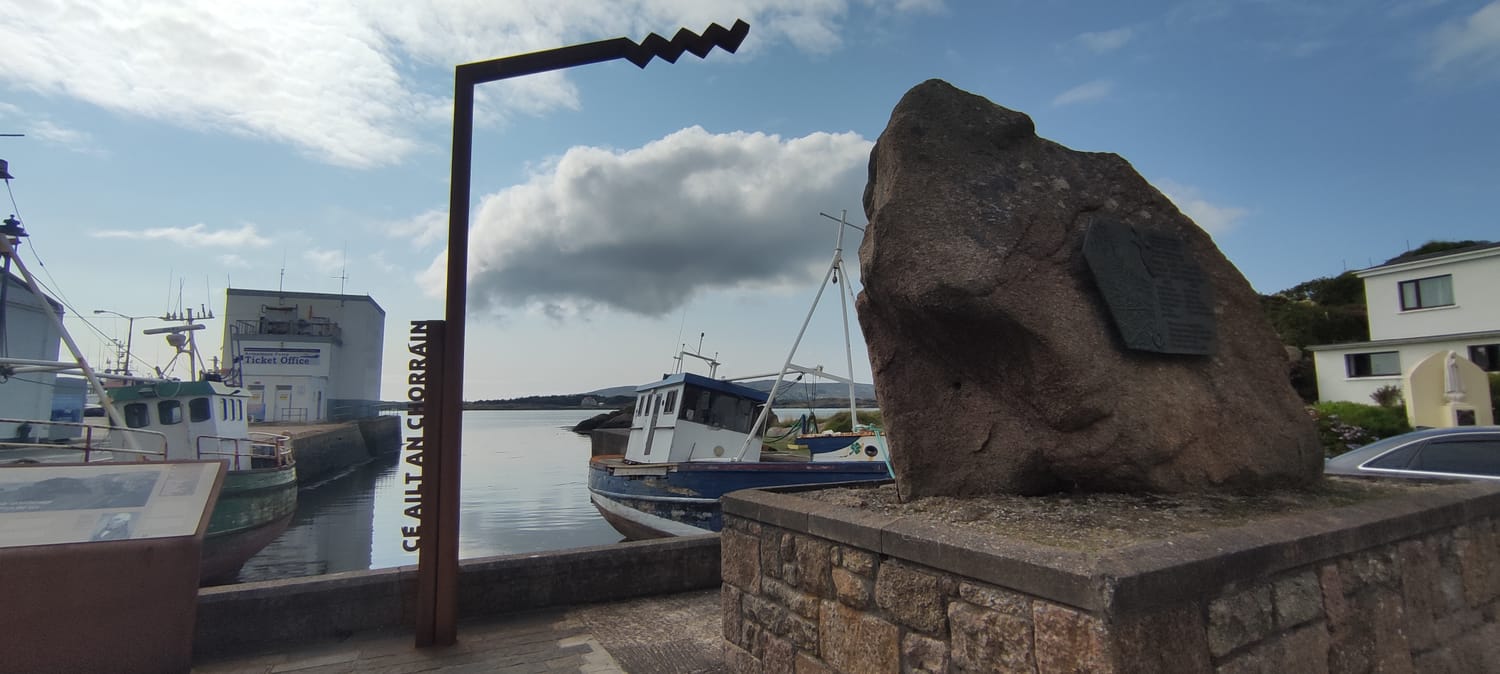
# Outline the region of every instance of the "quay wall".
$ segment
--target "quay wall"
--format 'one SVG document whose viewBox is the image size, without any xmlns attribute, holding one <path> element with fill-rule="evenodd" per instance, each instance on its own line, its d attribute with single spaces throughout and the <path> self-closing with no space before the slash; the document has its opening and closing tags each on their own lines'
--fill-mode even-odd
<svg viewBox="0 0 1500 674">
<path fill-rule="evenodd" d="M 399 453 L 402 443 L 401 418 L 393 414 L 330 424 L 255 424 L 250 430 L 275 433 L 289 436 L 296 461 L 299 484 L 306 485 L 327 479 L 378 456 L 386 456 Z"/>
<path fill-rule="evenodd" d="M 402 446 L 402 434 L 401 417 L 394 415 L 382 415 L 380 416 L 362 418 L 353 422 L 357 425 L 369 456 L 374 457 L 398 454 Z"/>
<path fill-rule="evenodd" d="M 699 536 L 634 542 L 554 552 L 498 556 L 460 561 L 458 613 L 460 620 L 550 607 L 610 601 L 720 587 L 720 545 L 717 533 Z M 205 588 L 199 589 L 194 654 L 196 659 L 253 653 L 286 648 L 289 644 L 341 638 L 357 632 L 414 626 L 417 568 L 403 567 Z"/>
</svg>

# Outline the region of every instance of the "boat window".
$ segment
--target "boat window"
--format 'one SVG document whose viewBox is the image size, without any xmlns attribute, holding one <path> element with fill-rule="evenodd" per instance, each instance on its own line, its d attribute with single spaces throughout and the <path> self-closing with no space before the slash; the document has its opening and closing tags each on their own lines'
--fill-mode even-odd
<svg viewBox="0 0 1500 674">
<path fill-rule="evenodd" d="M 228 420 L 229 416 L 228 410 L 229 408 L 229 400 L 221 397 L 220 402 L 220 420 Z"/>
<path fill-rule="evenodd" d="M 128 428 L 142 428 L 150 425 L 150 421 L 148 407 L 145 403 L 130 403 L 124 406 L 124 421 Z"/>
<path fill-rule="evenodd" d="M 162 425 L 174 425 L 182 422 L 182 412 L 180 400 L 165 400 L 158 403 L 158 416 L 159 420 Z"/>
<path fill-rule="evenodd" d="M 238 420 L 243 418 L 243 400 L 235 400 L 233 407 L 234 412 L 233 419 Z"/>
<path fill-rule="evenodd" d="M 212 416 L 211 402 L 209 398 L 203 397 L 198 398 L 194 398 L 189 401 L 189 418 L 191 422 L 202 422 L 211 420 Z"/>
<path fill-rule="evenodd" d="M 665 405 L 664 413 L 671 416 L 675 411 L 678 391 L 674 389 L 667 394 Z"/>
</svg>

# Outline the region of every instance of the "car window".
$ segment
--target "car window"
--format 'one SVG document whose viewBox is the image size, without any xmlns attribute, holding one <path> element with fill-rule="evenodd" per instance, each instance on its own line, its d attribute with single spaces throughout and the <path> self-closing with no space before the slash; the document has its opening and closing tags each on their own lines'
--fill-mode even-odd
<svg viewBox="0 0 1500 674">
<path fill-rule="evenodd" d="M 1387 452 L 1364 464 L 1364 468 L 1399 469 L 1405 469 L 1408 465 L 1412 456 L 1416 453 L 1417 449 L 1422 446 L 1422 442 L 1414 442 L 1395 450 Z"/>
<path fill-rule="evenodd" d="M 1418 455 L 1411 467 L 1416 470 L 1477 475 L 1500 476 L 1500 439 L 1485 438 L 1481 439 L 1458 439 L 1434 441 L 1426 445 Z"/>
</svg>

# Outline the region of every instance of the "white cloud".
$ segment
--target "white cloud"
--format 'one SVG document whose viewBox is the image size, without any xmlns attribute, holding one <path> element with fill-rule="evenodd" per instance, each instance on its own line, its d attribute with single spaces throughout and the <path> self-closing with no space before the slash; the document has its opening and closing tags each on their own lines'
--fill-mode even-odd
<svg viewBox="0 0 1500 674">
<path fill-rule="evenodd" d="M 251 264 L 241 256 L 237 254 L 222 254 L 215 258 L 220 265 L 227 268 L 250 268 Z"/>
<path fill-rule="evenodd" d="M 270 239 L 259 234 L 254 224 L 246 224 L 235 230 L 208 230 L 206 225 L 200 223 L 184 227 L 153 228 L 140 231 L 120 230 L 104 230 L 91 233 L 95 238 L 110 238 L 160 240 L 190 247 L 264 247 L 270 244 Z"/>
<path fill-rule="evenodd" d="M 1112 30 L 1099 32 L 1086 32 L 1078 35 L 1071 41 L 1091 51 L 1102 54 L 1121 48 L 1134 37 L 1134 29 L 1127 27 Z"/>
<path fill-rule="evenodd" d="M 28 136 L 33 136 L 41 140 L 56 144 L 75 152 L 98 155 L 103 154 L 103 150 L 94 144 L 92 137 L 88 133 L 65 127 L 46 119 L 41 119 L 32 123 L 27 132 Z"/>
<path fill-rule="evenodd" d="M 303 251 L 302 256 L 303 260 L 308 263 L 310 270 L 316 272 L 327 272 L 338 275 L 345 264 L 345 256 L 343 252 L 335 250 L 327 250 L 314 248 Z"/>
<path fill-rule="evenodd" d="M 577 146 L 525 182 L 484 198 L 477 209 L 470 242 L 469 297 L 474 307 L 537 309 L 556 317 L 604 306 L 642 315 L 659 316 L 674 310 L 700 290 L 779 286 L 810 281 L 816 276 L 834 234 L 817 212 L 859 204 L 871 142 L 854 133 L 817 133 L 790 139 L 758 133 L 713 134 L 692 126 L 630 151 Z M 446 255 L 440 254 L 418 280 L 439 295 Z"/>
<path fill-rule="evenodd" d="M 1113 90 L 1113 83 L 1106 80 L 1095 80 L 1072 88 L 1056 96 L 1052 102 L 1052 106 L 1061 106 L 1098 100 L 1107 97 Z"/>
<path fill-rule="evenodd" d="M 1249 212 L 1245 209 L 1229 206 L 1221 206 L 1209 202 L 1202 197 L 1198 189 L 1167 179 L 1151 181 L 1158 189 L 1201 228 L 1212 235 L 1217 235 L 1230 231 Z"/>
<path fill-rule="evenodd" d="M 418 248 L 423 248 L 433 243 L 445 240 L 448 228 L 448 213 L 446 207 L 427 211 L 402 222 L 387 226 L 383 229 L 389 237 L 407 240 Z"/>
<path fill-rule="evenodd" d="M 606 3 L 589 0 L 559 0 L 541 4 L 519 0 L 466 3 L 419 3 L 382 0 L 335 0 L 313 3 L 272 0 L 250 3 L 190 0 L 141 4 L 96 0 L 36 0 L 25 12 L 9 12 L 0 26 L 6 61 L 0 81 L 52 95 L 66 95 L 104 108 L 187 127 L 266 138 L 294 146 L 320 161 L 354 168 L 394 164 L 417 147 L 415 126 L 440 121 L 450 106 L 448 88 L 409 74 L 418 66 L 449 73 L 454 64 L 623 35 L 638 39 L 655 30 L 670 35 L 682 26 L 699 32 L 712 23 L 743 18 L 753 26 L 744 51 L 752 52 L 783 42 L 805 51 L 824 52 L 840 47 L 844 23 L 853 6 L 871 7 L 878 13 L 938 11 L 937 0 L 824 0 L 808 3 L 779 0 L 723 0 L 711 3 L 676 0 L 628 0 Z M 503 117 L 506 111 L 533 113 L 578 106 L 578 91 L 559 71 L 500 84 L 480 118 Z"/>
<path fill-rule="evenodd" d="M 1432 37 L 1433 49 L 1429 65 L 1435 71 L 1457 66 L 1490 67 L 1500 62 L 1500 0 L 1496 0 L 1486 5 L 1462 21 L 1447 23 L 1436 30 Z"/>
</svg>

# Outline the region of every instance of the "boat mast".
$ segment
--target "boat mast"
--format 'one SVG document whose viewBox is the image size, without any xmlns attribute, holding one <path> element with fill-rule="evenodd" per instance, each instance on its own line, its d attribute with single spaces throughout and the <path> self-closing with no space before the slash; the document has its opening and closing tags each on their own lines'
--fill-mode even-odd
<svg viewBox="0 0 1500 674">
<path fill-rule="evenodd" d="M 6 220 L 6 231 L 0 233 L 0 254 L 9 260 L 13 261 L 31 293 L 42 302 L 44 308 L 42 312 L 57 330 L 73 356 L 89 385 L 98 397 L 110 420 L 118 428 L 128 428 L 123 418 L 110 400 L 99 379 L 86 360 L 78 346 L 64 326 L 58 312 L 53 312 L 48 304 L 47 296 L 43 294 L 31 273 L 16 252 L 14 244 L 19 242 L 19 237 L 26 235 L 18 220 L 12 218 Z M 132 433 L 124 433 L 126 441 L 132 451 L 140 449 Z"/>
<path fill-rule="evenodd" d="M 842 244 L 844 233 L 843 225 L 858 228 L 840 218 L 835 248 L 828 268 L 786 359 L 777 374 L 762 410 L 740 450 L 733 460 L 740 462 L 748 451 L 751 442 L 759 438 L 761 431 L 772 409 L 777 391 L 784 380 L 786 374 L 792 367 L 792 361 L 808 327 L 823 293 L 842 265 Z M 851 415 L 854 411 L 853 390 L 852 354 L 849 361 L 851 374 L 850 380 L 850 403 Z M 846 355 L 849 351 L 847 321 L 847 305 L 844 306 L 845 314 L 844 318 L 846 346 Z M 851 428 L 855 419 L 851 416 Z M 821 213 L 825 217 L 833 217 Z"/>
<path fill-rule="evenodd" d="M 847 366 L 849 374 L 848 384 L 851 433 L 858 424 L 854 386 L 855 375 L 852 358 L 852 349 L 849 330 L 848 311 L 848 305 L 845 297 L 846 293 L 841 292 L 840 297 Z M 862 232 L 865 230 L 846 221 L 847 212 L 846 208 L 836 220 L 840 225 L 839 230 L 840 234 L 838 250 L 835 254 L 834 264 L 842 274 L 846 291 L 851 293 L 847 271 L 843 269 L 843 263 L 841 251 L 842 234 L 844 226 L 854 227 Z M 819 212 L 824 218 L 835 219 L 830 215 Z M 838 274 L 835 274 L 833 281 L 838 284 Z"/>
</svg>

